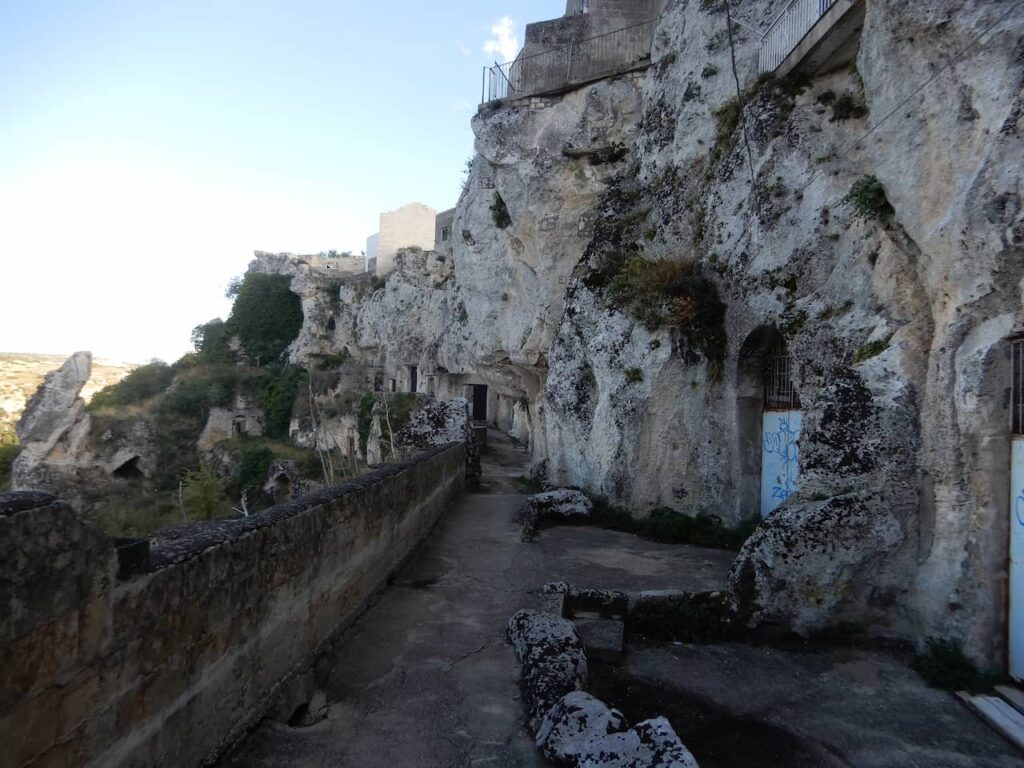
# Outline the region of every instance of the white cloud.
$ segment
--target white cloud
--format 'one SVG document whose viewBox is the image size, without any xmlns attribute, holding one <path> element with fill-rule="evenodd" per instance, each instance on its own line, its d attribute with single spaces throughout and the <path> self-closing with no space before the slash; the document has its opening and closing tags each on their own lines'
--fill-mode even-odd
<svg viewBox="0 0 1024 768">
<path fill-rule="evenodd" d="M 462 55 L 467 57 L 471 55 L 471 49 L 460 39 L 456 39 L 455 43 L 458 49 Z"/>
<path fill-rule="evenodd" d="M 486 54 L 491 55 L 499 54 L 505 62 L 513 61 L 519 50 L 519 41 L 516 32 L 516 22 L 506 15 L 496 22 L 491 28 L 491 33 L 494 37 L 486 41 L 483 49 Z"/>
</svg>

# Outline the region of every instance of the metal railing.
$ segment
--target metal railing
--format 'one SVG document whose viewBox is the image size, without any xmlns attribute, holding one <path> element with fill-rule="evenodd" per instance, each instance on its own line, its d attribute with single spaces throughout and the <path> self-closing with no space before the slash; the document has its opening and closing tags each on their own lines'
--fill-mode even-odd
<svg viewBox="0 0 1024 768">
<path fill-rule="evenodd" d="M 654 30 L 657 20 L 653 19 L 643 23 L 620 29 L 564 46 L 528 56 L 520 56 L 512 62 L 484 68 L 481 104 L 511 97 L 517 98 L 556 90 L 574 83 L 581 83 L 612 75 L 649 61 Z"/>
<path fill-rule="evenodd" d="M 772 72 L 779 67 L 786 58 L 797 46 L 818 21 L 838 0 L 792 0 L 778 16 L 763 36 L 760 51 L 760 72 Z"/>
</svg>

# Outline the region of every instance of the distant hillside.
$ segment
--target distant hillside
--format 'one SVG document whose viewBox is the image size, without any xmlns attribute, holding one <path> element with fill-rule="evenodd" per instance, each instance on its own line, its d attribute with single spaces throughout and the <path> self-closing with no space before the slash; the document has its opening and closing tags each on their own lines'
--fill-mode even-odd
<svg viewBox="0 0 1024 768">
<path fill-rule="evenodd" d="M 28 400 L 42 382 L 46 374 L 60 367 L 66 360 L 68 356 L 34 354 L 0 353 L 0 436 L 13 430 Z M 83 391 L 83 397 L 87 400 L 97 391 L 120 380 L 137 366 L 94 358 L 91 377 Z"/>
</svg>

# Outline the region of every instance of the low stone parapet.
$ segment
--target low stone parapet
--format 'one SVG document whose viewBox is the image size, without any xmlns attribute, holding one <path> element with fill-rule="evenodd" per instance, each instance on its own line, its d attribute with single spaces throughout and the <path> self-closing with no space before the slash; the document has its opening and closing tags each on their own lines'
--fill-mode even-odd
<svg viewBox="0 0 1024 768">
<path fill-rule="evenodd" d="M 132 547 L 133 568 L 119 568 L 119 545 L 82 520 L 68 504 L 42 494 L 0 496 L 0 735 L 6 766 L 194 766 L 214 758 L 274 707 L 282 687 L 295 675 L 304 672 L 329 641 L 351 623 L 431 530 L 450 501 L 465 487 L 464 445 L 452 445 L 431 450 L 358 479 L 267 510 L 243 520 L 193 524 L 166 532 L 151 541 L 148 564 L 134 563 L 144 548 Z"/>
</svg>

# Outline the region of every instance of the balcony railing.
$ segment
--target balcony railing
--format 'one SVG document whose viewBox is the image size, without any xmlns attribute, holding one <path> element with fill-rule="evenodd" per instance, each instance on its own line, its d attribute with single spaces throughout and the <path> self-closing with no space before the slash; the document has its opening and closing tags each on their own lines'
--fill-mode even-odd
<svg viewBox="0 0 1024 768">
<path fill-rule="evenodd" d="M 763 36 L 760 53 L 760 71 L 765 72 L 774 72 L 812 29 L 818 21 L 838 0 L 792 0 L 775 20 Z"/>
<path fill-rule="evenodd" d="M 654 30 L 657 20 L 652 20 L 620 29 L 561 47 L 528 56 L 521 56 L 512 62 L 484 68 L 482 103 L 508 98 L 517 98 L 554 91 L 570 85 L 588 82 L 625 71 L 649 61 Z"/>
</svg>

